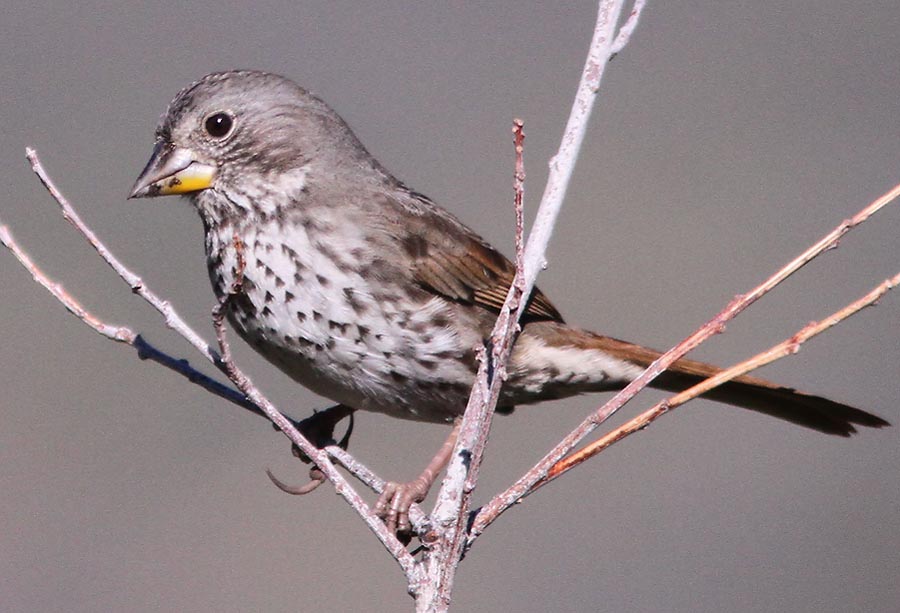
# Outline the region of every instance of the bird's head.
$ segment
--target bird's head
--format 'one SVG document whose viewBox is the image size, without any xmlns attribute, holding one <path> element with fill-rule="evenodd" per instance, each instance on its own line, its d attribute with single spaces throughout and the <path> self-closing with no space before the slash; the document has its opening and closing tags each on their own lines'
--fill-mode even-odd
<svg viewBox="0 0 900 613">
<path fill-rule="evenodd" d="M 272 213 L 258 208 L 274 208 L 294 201 L 316 173 L 334 173 L 341 168 L 353 167 L 356 172 L 374 164 L 342 119 L 323 102 L 290 80 L 273 74 L 255 71 L 231 71 L 210 74 L 182 90 L 170 104 L 157 129 L 153 154 L 130 192 L 131 199 L 175 194 L 188 195 L 205 214 L 206 202 L 215 202 L 232 214 Z"/>
</svg>

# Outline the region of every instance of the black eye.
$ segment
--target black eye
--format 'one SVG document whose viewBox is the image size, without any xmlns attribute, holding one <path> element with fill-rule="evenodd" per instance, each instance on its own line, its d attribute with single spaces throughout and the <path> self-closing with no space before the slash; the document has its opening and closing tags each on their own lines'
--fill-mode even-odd
<svg viewBox="0 0 900 613">
<path fill-rule="evenodd" d="M 204 123 L 204 127 L 208 134 L 215 138 L 221 138 L 225 136 L 230 132 L 233 125 L 233 119 L 228 113 L 222 112 L 218 112 L 209 116 Z"/>
</svg>

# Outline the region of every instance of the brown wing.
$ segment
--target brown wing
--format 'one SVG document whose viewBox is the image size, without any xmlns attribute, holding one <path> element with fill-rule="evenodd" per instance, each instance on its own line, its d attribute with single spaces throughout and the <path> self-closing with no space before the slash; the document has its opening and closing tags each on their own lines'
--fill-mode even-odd
<svg viewBox="0 0 900 613">
<path fill-rule="evenodd" d="M 416 218 L 406 220 L 410 222 L 402 239 L 403 248 L 413 259 L 413 274 L 415 281 L 427 289 L 453 300 L 477 305 L 493 311 L 500 311 L 515 274 L 515 268 L 512 263 L 457 220 L 420 195 L 415 194 L 424 208 Z M 539 289 L 534 288 L 522 317 L 523 321 L 549 320 L 563 322 L 561 315 Z"/>
</svg>

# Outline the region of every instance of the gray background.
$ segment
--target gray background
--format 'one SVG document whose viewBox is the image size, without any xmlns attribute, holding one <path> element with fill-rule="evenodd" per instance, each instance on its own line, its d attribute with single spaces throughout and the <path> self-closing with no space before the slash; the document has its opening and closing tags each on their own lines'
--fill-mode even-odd
<svg viewBox="0 0 900 613">
<path fill-rule="evenodd" d="M 4 6 L 0 37 L 2 219 L 41 264 L 98 315 L 133 327 L 176 354 L 199 360 L 95 256 L 62 219 L 23 161 L 24 145 L 36 146 L 53 176 L 108 245 L 210 338 L 211 293 L 205 273 L 199 218 L 180 200 L 125 201 L 125 195 L 149 155 L 155 122 L 178 89 L 211 70 L 250 66 L 287 74 L 331 101 L 379 158 L 410 185 L 445 204 L 506 252 L 511 251 L 511 118 L 526 120 L 527 203 L 533 211 L 579 75 L 596 12 L 593 2 L 469 4 L 286 2 L 167 4 L 128 2 L 19 3 Z M 900 6 L 896 1 L 651 2 L 630 46 L 610 67 L 541 285 L 571 322 L 649 345 L 666 347 L 900 179 Z M 325 488 L 304 500 L 282 495 L 263 476 L 266 465 L 295 482 L 304 476 L 273 429 L 97 335 L 71 317 L 5 253 L 0 254 L 2 423 L 0 432 L 0 608 L 7 611 L 194 610 L 412 610 L 399 571 L 349 509 Z M 702 401 L 685 407 L 526 501 L 491 528 L 467 558 L 458 577 L 458 611 L 896 611 L 900 590 L 900 428 L 864 432 L 850 441 L 831 438 Z M 694 355 L 727 364 L 765 347 L 844 304 L 897 270 L 900 210 L 894 205 L 754 308 Z M 900 296 L 894 294 L 763 375 L 878 412 L 900 423 Z M 602 399 L 585 397 L 523 409 L 497 422 L 478 501 L 507 484 Z M 352 449 L 384 476 L 414 476 L 445 435 L 444 428 L 361 415 Z M 299 418 L 325 404 L 240 347 L 237 356 L 262 388 L 285 410 Z M 652 394 L 624 410 L 629 416 L 652 401 Z"/>
</svg>

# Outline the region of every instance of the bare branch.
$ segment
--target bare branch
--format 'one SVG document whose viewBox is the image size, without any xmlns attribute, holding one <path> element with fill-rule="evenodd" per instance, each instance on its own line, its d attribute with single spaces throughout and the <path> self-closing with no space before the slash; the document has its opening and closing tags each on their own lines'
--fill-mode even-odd
<svg viewBox="0 0 900 613">
<path fill-rule="evenodd" d="M 611 56 L 618 54 L 628 43 L 633 32 L 636 27 L 647 0 L 635 0 L 632 10 L 626 21 L 619 30 L 611 48 Z"/>
<path fill-rule="evenodd" d="M 0 240 L 30 273 L 35 281 L 49 291 L 70 312 L 91 328 L 106 338 L 127 344 L 135 348 L 139 358 L 154 361 L 174 371 L 210 392 L 258 415 L 265 417 L 264 413 L 257 407 L 248 401 L 240 392 L 211 378 L 190 366 L 187 360 L 176 358 L 160 350 L 129 328 L 106 323 L 88 311 L 70 294 L 58 282 L 54 281 L 36 265 L 30 257 L 17 243 L 6 226 L 0 226 Z"/>
<path fill-rule="evenodd" d="M 68 311 L 101 335 L 109 339 L 134 345 L 135 332 L 126 327 L 106 324 L 83 308 L 81 304 L 68 293 L 60 283 L 53 281 L 43 273 L 31 259 L 25 251 L 20 248 L 5 225 L 0 225 L 0 242 L 10 250 L 21 264 L 28 270 L 34 280 L 45 288 L 65 306 Z"/>
<path fill-rule="evenodd" d="M 457 441 L 431 517 L 433 529 L 423 541 L 431 550 L 425 560 L 428 583 L 419 587 L 417 604 L 423 605 L 430 601 L 433 605 L 423 610 L 442 610 L 440 603 L 448 606 L 456 567 L 461 559 L 466 537 L 466 521 L 493 415 L 506 374 L 505 367 L 514 342 L 524 283 L 523 210 L 524 178 L 523 146 L 524 140 L 523 123 L 517 119 L 513 127 L 516 158 L 516 171 L 514 179 L 516 220 L 516 259 L 517 271 L 497 320 L 487 347 L 479 347 L 478 356 L 480 367 L 459 430 Z"/>
<path fill-rule="evenodd" d="M 212 363 L 217 364 L 219 355 L 180 317 L 169 302 L 162 299 L 146 286 L 142 279 L 121 263 L 97 237 L 89 227 L 83 222 L 78 214 L 47 174 L 41 163 L 35 150 L 29 147 L 25 152 L 34 172 L 62 210 L 64 218 L 82 234 L 101 257 L 130 287 L 133 292 L 141 297 L 163 315 L 166 325 L 181 335 Z"/>
<path fill-rule="evenodd" d="M 515 119 L 513 125 L 515 160 L 514 186 L 515 232 L 515 261 L 517 274 L 514 278 L 514 284 L 518 284 L 518 293 L 520 297 L 525 295 L 525 285 L 523 272 L 525 268 L 524 237 L 524 184 L 526 177 L 524 162 L 524 122 L 520 119 Z"/>
<path fill-rule="evenodd" d="M 533 288 L 539 271 L 546 267 L 545 253 L 572 175 L 602 78 L 609 59 L 613 53 L 615 28 L 624 4 L 622 0 L 600 0 L 598 15 L 589 51 L 558 152 L 550 160 L 548 178 L 525 251 L 524 295 L 528 295 Z M 633 12 L 627 23 L 635 28 L 640 12 Z M 627 36 L 621 42 L 622 46 L 629 40 Z"/>
</svg>

